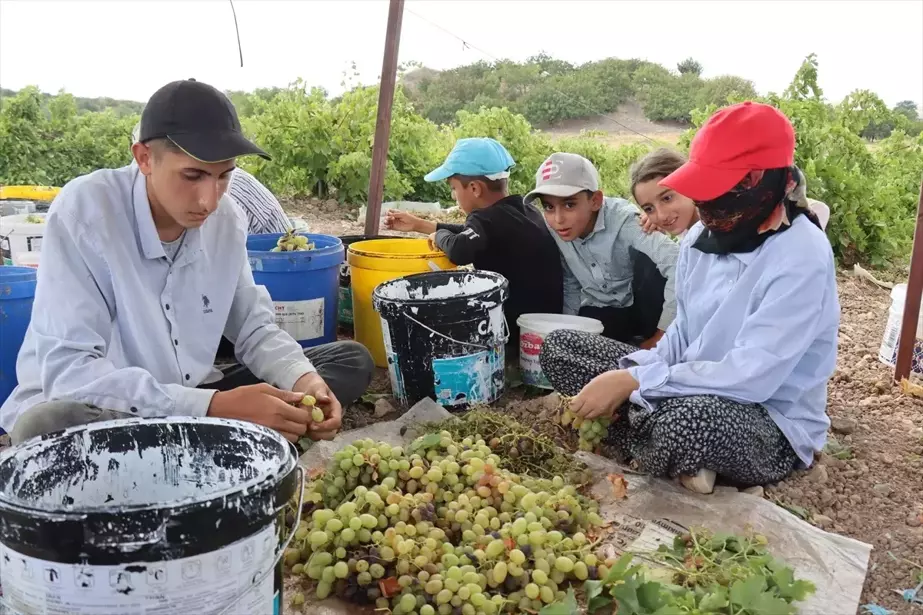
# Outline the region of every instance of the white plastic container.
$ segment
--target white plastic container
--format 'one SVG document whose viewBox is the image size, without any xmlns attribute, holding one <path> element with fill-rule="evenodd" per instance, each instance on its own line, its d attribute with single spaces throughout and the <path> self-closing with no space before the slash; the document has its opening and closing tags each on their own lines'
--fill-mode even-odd
<svg viewBox="0 0 923 615">
<path fill-rule="evenodd" d="M 38 268 L 40 259 L 40 252 L 19 252 L 14 255 L 13 260 L 13 266 Z"/>
<path fill-rule="evenodd" d="M 879 360 L 886 365 L 894 366 L 896 361 L 898 345 L 907 290 L 907 284 L 898 284 L 891 290 L 891 304 L 888 318 L 879 352 Z M 923 376 L 923 336 L 923 309 L 921 309 L 917 324 L 916 337 L 910 371 Z"/>
<path fill-rule="evenodd" d="M 517 320 L 517 324 L 520 328 L 520 367 L 524 384 L 546 389 L 554 389 L 542 372 L 539 360 L 542 347 L 545 337 L 553 331 L 561 329 L 576 330 L 598 335 L 603 332 L 604 327 L 600 320 L 585 317 L 557 314 L 534 313 L 521 315 Z"/>
<path fill-rule="evenodd" d="M 25 252 L 40 252 L 45 228 L 45 219 L 47 214 L 41 213 L 26 214 L 0 217 L 0 251 L 4 265 L 12 265 L 18 253 Z M 28 220 L 32 218 L 41 219 L 42 223 L 35 223 Z"/>
</svg>

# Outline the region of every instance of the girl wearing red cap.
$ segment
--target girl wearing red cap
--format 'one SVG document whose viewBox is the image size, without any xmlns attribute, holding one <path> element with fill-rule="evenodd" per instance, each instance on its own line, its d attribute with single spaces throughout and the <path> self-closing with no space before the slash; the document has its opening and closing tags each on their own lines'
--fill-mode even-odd
<svg viewBox="0 0 923 615">
<path fill-rule="evenodd" d="M 826 414 L 826 386 L 835 368 L 839 311 L 833 254 L 820 222 L 803 197 L 803 176 L 794 165 L 794 131 L 788 119 L 773 107 L 751 102 L 726 107 L 711 117 L 692 141 L 688 162 L 659 183 L 694 201 L 701 220 L 685 236 L 677 265 L 677 317 L 653 350 L 639 350 L 613 340 L 572 331 L 557 331 L 546 337 L 541 354 L 541 368 L 558 391 L 573 396 L 572 409 L 585 418 L 612 417 L 607 442 L 623 460 L 632 459 L 644 470 L 656 476 L 680 477 L 686 487 L 706 494 L 712 490 L 716 474 L 741 487 L 778 482 L 796 469 L 808 467 L 825 443 L 829 420 Z"/>
<path fill-rule="evenodd" d="M 699 219 L 699 215 L 693 200 L 677 193 L 672 189 L 659 182 L 680 168 L 687 160 L 683 154 L 669 148 L 660 148 L 647 154 L 630 167 L 629 173 L 631 194 L 642 211 L 640 219 L 641 227 L 647 233 L 662 232 L 681 239 Z M 825 203 L 805 197 L 806 184 L 802 175 L 799 183 L 797 196 L 801 199 L 805 199 L 807 205 L 818 218 L 821 228 L 825 228 L 829 217 L 829 208 Z"/>
</svg>

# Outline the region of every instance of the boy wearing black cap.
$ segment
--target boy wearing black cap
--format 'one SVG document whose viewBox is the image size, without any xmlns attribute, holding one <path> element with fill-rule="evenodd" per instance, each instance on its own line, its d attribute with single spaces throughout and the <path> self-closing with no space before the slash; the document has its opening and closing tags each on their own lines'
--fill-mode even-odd
<svg viewBox="0 0 923 615">
<path fill-rule="evenodd" d="M 509 354 L 518 355 L 519 343 L 518 317 L 525 313 L 560 313 L 563 309 L 563 272 L 557 247 L 538 209 L 525 205 L 520 195 L 508 195 L 507 183 L 514 160 L 502 144 L 492 138 L 468 138 L 459 140 L 442 165 L 425 176 L 426 182 L 448 181 L 458 205 L 468 216 L 464 225 L 437 224 L 400 211 L 389 211 L 385 226 L 393 230 L 429 233 L 432 244 L 443 251 L 454 264 L 462 266 L 472 264 L 478 269 L 499 273 L 509 280 L 509 297 L 504 306 L 510 337 Z"/>
<path fill-rule="evenodd" d="M 95 421 L 144 416 L 210 416 L 249 421 L 275 429 L 290 439 L 331 439 L 341 425 L 342 403 L 350 403 L 366 390 L 373 367 L 368 351 L 351 341 L 304 349 L 275 323 L 274 307 L 265 288 L 254 283 L 246 251 L 247 223 L 225 192 L 238 155 L 268 155 L 243 136 L 235 108 L 219 90 L 191 79 L 168 84 L 154 94 L 143 111 L 138 142 L 131 147 L 136 165 L 100 170 L 67 183 L 56 198 L 47 219 L 33 315 L 16 364 L 19 384 L 0 409 L 0 424 L 16 443 L 40 434 Z M 234 377 L 224 377 L 214 368 L 215 352 L 223 335 L 233 342 L 242 367 Z M 309 411 L 293 405 L 307 394 L 315 396 L 327 419 L 311 424 Z"/>
</svg>

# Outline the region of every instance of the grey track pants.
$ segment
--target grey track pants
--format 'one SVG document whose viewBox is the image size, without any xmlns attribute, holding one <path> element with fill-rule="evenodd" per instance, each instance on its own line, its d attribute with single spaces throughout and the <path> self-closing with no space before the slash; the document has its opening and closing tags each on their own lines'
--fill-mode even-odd
<svg viewBox="0 0 923 615">
<path fill-rule="evenodd" d="M 312 363 L 344 408 L 360 397 L 366 390 L 371 380 L 374 364 L 370 354 L 364 346 L 352 341 L 341 341 L 305 349 L 305 355 Z M 137 418 L 137 415 L 92 407 L 75 401 L 61 400 L 37 404 L 25 412 L 18 418 L 10 435 L 11 443 L 15 445 L 36 436 L 94 422 L 127 418 Z M 260 382 L 248 369 L 241 367 L 230 371 L 222 380 L 202 387 L 226 390 Z"/>
</svg>

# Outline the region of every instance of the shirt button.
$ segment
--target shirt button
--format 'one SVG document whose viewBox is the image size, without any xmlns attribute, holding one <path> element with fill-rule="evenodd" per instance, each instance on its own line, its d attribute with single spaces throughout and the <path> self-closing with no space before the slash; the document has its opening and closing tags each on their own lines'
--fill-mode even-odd
<svg viewBox="0 0 923 615">
<path fill-rule="evenodd" d="M 169 304 L 165 304 L 165 308 L 166 310 L 170 310 L 170 306 Z"/>
<path fill-rule="evenodd" d="M 187 381 L 190 380 L 190 376 L 189 374 L 185 374 L 185 378 Z"/>
<path fill-rule="evenodd" d="M 174 344 L 177 345 L 178 345 L 178 340 L 176 339 L 174 339 Z"/>
<path fill-rule="evenodd" d="M 130 410 L 131 412 L 136 413 L 138 412 L 138 409 L 135 407 L 131 407 Z"/>
</svg>

